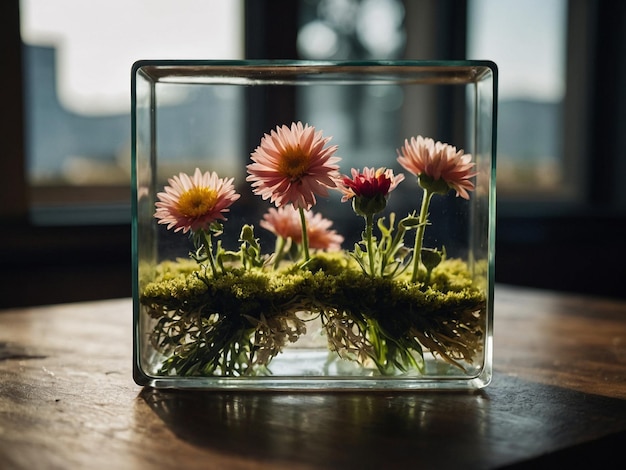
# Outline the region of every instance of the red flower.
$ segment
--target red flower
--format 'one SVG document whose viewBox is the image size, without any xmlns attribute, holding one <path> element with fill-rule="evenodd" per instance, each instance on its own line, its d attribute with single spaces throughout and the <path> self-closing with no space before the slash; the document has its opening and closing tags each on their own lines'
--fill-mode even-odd
<svg viewBox="0 0 626 470">
<path fill-rule="evenodd" d="M 346 176 L 340 180 L 339 189 L 343 193 L 342 202 L 346 201 L 353 198 L 353 206 L 355 211 L 360 215 L 372 215 L 382 211 L 386 206 L 386 200 L 388 195 L 404 178 L 403 174 L 394 175 L 391 169 L 380 168 L 376 169 L 372 168 L 364 167 L 362 173 L 353 168 L 351 169 L 352 179 Z"/>
<path fill-rule="evenodd" d="M 365 167 L 362 173 L 355 169 L 351 169 L 352 179 L 345 176 L 340 180 L 343 185 L 339 188 L 343 193 L 342 203 L 355 196 L 362 197 L 373 198 L 377 196 L 382 196 L 386 197 L 400 182 L 404 180 L 404 175 L 400 174 L 395 176 L 393 174 L 393 170 L 382 168 L 377 169 Z"/>
</svg>

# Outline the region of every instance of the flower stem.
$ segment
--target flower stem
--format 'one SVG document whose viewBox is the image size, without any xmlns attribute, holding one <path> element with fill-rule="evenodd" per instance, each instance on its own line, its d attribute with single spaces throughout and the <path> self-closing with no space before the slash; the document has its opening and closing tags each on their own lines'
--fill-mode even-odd
<svg viewBox="0 0 626 470">
<path fill-rule="evenodd" d="M 368 256 L 369 260 L 370 270 L 370 276 L 374 278 L 375 272 L 374 254 L 373 245 L 373 214 L 365 214 L 366 226 L 366 239 Z"/>
<path fill-rule="evenodd" d="M 381 264 L 381 269 L 380 273 L 381 277 L 385 275 L 385 269 L 390 259 L 393 260 L 396 255 L 398 248 L 402 242 L 406 231 L 406 227 L 401 223 L 397 227 L 395 236 L 392 239 L 385 251 L 382 263 Z M 392 278 L 396 275 L 395 274 L 400 267 L 399 262 L 390 274 Z"/>
<path fill-rule="evenodd" d="M 284 251 L 286 244 L 286 240 L 283 236 L 278 236 L 276 242 L 275 253 L 275 257 L 273 265 L 273 269 L 277 269 L 284 255 Z"/>
<path fill-rule="evenodd" d="M 218 274 L 217 270 L 216 263 L 212 249 L 212 240 L 210 232 L 205 231 L 203 230 L 202 232 L 204 236 L 205 242 L 205 248 L 210 265 L 214 278 Z"/>
<path fill-rule="evenodd" d="M 424 233 L 427 221 L 429 205 L 434 192 L 425 189 L 419 216 L 419 224 L 416 231 L 416 235 L 414 247 L 414 253 L 412 278 L 411 281 L 416 283 L 419 270 Z"/>
<path fill-rule="evenodd" d="M 304 210 L 301 206 L 299 209 L 302 231 L 302 246 L 305 262 L 310 260 L 308 236 L 306 221 Z"/>
</svg>

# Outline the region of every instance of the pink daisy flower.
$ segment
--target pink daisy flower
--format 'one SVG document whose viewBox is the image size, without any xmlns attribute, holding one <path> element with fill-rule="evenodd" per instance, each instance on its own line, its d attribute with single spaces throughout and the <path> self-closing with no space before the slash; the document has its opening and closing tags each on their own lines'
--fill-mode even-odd
<svg viewBox="0 0 626 470">
<path fill-rule="evenodd" d="M 337 175 L 339 158 L 333 156 L 338 146 L 325 147 L 331 137 L 324 138 L 321 131 L 317 132 L 314 127 L 297 122 L 288 127 L 284 125 L 264 135 L 260 144 L 251 155 L 253 162 L 247 166 L 249 175 L 246 180 L 252 183 L 254 193 L 268 199 L 278 207 L 291 203 L 295 208 L 310 209 L 316 202 L 316 195 L 325 197 L 329 194 L 327 189 L 336 187 L 335 179 Z"/>
<path fill-rule="evenodd" d="M 202 173 L 197 167 L 193 176 L 182 173 L 169 179 L 169 185 L 164 187 L 164 192 L 157 193 L 156 211 L 154 215 L 159 224 L 166 224 L 168 229 L 174 228 L 175 233 L 181 230 L 186 233 L 190 230 L 194 232 L 200 229 L 207 229 L 211 223 L 217 220 L 226 220 L 223 214 L 229 211 L 229 206 L 241 196 L 234 191 L 233 178 L 219 178 L 215 172 L 208 172 Z"/>
<path fill-rule="evenodd" d="M 346 176 L 341 178 L 342 185 L 339 185 L 339 189 L 343 194 L 342 203 L 354 197 L 374 198 L 378 196 L 386 197 L 404 178 L 403 174 L 394 175 L 392 169 L 379 168 L 377 169 L 365 167 L 361 173 L 357 169 L 351 168 L 352 179 Z"/>
<path fill-rule="evenodd" d="M 298 210 L 290 207 L 281 207 L 277 209 L 272 208 L 263 216 L 263 220 L 260 221 L 260 225 L 277 236 L 286 239 L 290 238 L 294 243 L 301 244 L 302 240 L 302 230 L 300 218 Z M 332 223 L 329 219 L 323 218 L 320 213 L 314 213 L 310 211 L 305 211 L 307 234 L 310 248 L 331 251 L 339 250 L 344 239 L 344 237 L 338 234 L 335 230 L 331 230 Z"/>
<path fill-rule="evenodd" d="M 407 170 L 420 178 L 420 185 L 427 186 L 435 192 L 444 193 L 451 189 L 456 190 L 456 195 L 469 200 L 468 191 L 474 190 L 474 184 L 470 179 L 478 173 L 471 172 L 475 165 L 470 154 L 464 154 L 464 150 L 457 150 L 454 146 L 418 136 L 405 141 L 404 146 L 398 152 L 398 162 Z"/>
</svg>

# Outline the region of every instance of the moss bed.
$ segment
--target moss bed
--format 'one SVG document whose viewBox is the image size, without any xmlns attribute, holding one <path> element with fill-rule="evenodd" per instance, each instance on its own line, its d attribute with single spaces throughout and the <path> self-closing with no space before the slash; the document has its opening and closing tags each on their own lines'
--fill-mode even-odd
<svg viewBox="0 0 626 470">
<path fill-rule="evenodd" d="M 289 343 L 296 343 L 306 332 L 310 319 L 321 319 L 329 350 L 344 358 L 364 364 L 373 363 L 380 374 L 395 374 L 422 369 L 424 350 L 429 351 L 442 360 L 463 369 L 463 363 L 470 364 L 482 350 L 485 323 L 486 297 L 484 288 L 475 285 L 466 263 L 458 259 L 445 259 L 430 273 L 427 286 L 422 280 L 413 284 L 404 274 L 392 279 L 365 275 L 358 265 L 343 253 L 316 254 L 305 266 L 289 265 L 280 269 L 246 269 L 232 265 L 216 276 L 204 267 L 190 260 L 165 261 L 157 266 L 148 282 L 144 282 L 139 301 L 155 322 L 150 337 L 153 347 L 166 357 L 161 367 L 162 374 L 209 376 L 263 375 L 271 373 L 271 361 Z"/>
</svg>

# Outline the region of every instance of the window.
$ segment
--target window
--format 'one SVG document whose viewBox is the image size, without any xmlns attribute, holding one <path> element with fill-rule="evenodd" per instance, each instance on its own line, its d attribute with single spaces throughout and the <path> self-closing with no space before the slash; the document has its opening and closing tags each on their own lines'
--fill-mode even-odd
<svg viewBox="0 0 626 470">
<path fill-rule="evenodd" d="M 626 1 L 523 0 L 200 0 L 160 1 L 7 0 L 0 3 L 1 32 L 6 73 L 1 75 L 4 121 L 0 131 L 4 152 L 0 162 L 0 225 L 0 259 L 3 264 L 1 285 L 26 303 L 87 298 L 87 284 L 92 285 L 92 299 L 128 293 L 129 195 L 127 173 L 129 124 L 128 107 L 114 110 L 112 94 L 104 100 L 107 107 L 96 113 L 85 108 L 85 94 L 77 102 L 68 97 L 58 81 L 53 88 L 46 81 L 63 78 L 49 68 L 65 62 L 61 26 L 36 33 L 28 30 L 35 6 L 52 9 L 44 18 L 59 12 L 76 23 L 92 22 L 88 39 L 96 41 L 80 68 L 114 80 L 114 68 L 120 66 L 125 98 L 129 100 L 130 64 L 137 58 L 195 57 L 194 45 L 206 46 L 200 57 L 224 57 L 210 47 L 230 43 L 236 49 L 222 53 L 234 58 L 247 58 L 323 58 L 492 59 L 500 66 L 500 114 L 499 119 L 497 281 L 624 296 L 623 216 L 626 212 L 626 191 L 621 190 L 626 173 L 626 134 L 623 130 L 626 119 Z M 523 25 L 514 42 L 525 45 L 516 60 L 532 49 L 533 39 L 540 38 L 541 25 L 550 24 L 551 40 L 545 39 L 520 73 L 551 70 L 553 95 L 539 95 L 509 89 L 512 48 L 502 57 L 491 47 L 504 44 L 506 34 Z M 549 144 L 519 152 L 505 138 L 507 127 L 513 128 L 519 117 L 509 109 L 517 99 L 551 108 L 552 115 L 538 131 L 522 132 L 529 142 L 546 129 L 555 129 Z M 187 38 L 174 50 L 135 49 L 145 37 L 144 47 L 155 45 L 162 38 L 171 46 L 194 20 L 175 17 L 178 13 L 221 5 L 228 9 L 199 14 L 202 32 L 209 35 L 216 30 L 207 21 L 229 26 L 217 41 Z M 57 94 L 53 106 L 64 110 L 65 117 L 34 122 L 31 97 L 45 92 Z M 99 129 L 112 128 L 109 148 L 101 151 L 95 139 L 86 150 L 67 146 L 99 120 Z M 379 18 L 385 17 L 385 39 L 362 40 L 353 27 L 358 16 L 365 26 L 368 9 L 377 27 L 368 30 L 380 33 Z M 123 37 L 129 56 L 104 61 L 99 45 L 114 42 L 115 37 Z M 60 141 L 56 131 L 40 150 L 32 134 L 47 126 L 63 131 L 70 123 L 79 126 Z M 56 145 L 64 145 L 67 158 L 52 171 L 36 152 L 56 151 Z M 143 30 L 152 11 L 168 18 L 170 23 L 149 34 Z M 33 77 L 28 63 L 34 58 L 32 47 L 49 62 Z M 516 8 L 533 5 L 535 15 L 526 20 Z M 372 96 L 371 105 L 394 103 L 392 97 Z M 507 27 L 496 39 L 484 40 L 500 23 Z M 105 11 L 119 10 L 115 23 L 105 23 Z M 596 245 L 616 247 L 609 254 L 597 253 Z M 96 224 L 79 230 L 67 224 L 80 222 Z M 504 5 L 508 11 L 495 22 L 491 18 Z M 110 202 L 111 211 L 87 202 Z M 549 52 L 551 58 L 545 67 L 538 59 Z M 447 141 L 446 129 L 437 129 L 436 135 Z M 310 106 L 311 114 L 325 112 L 323 107 Z M 20 54 L 20 22 L 25 46 Z M 90 184 L 93 173 L 102 183 Z M 313 22 L 306 36 L 303 26 Z M 22 110 L 22 93 L 26 98 L 26 108 Z M 26 74 L 20 74 L 23 61 Z"/>
<path fill-rule="evenodd" d="M 573 164 L 566 159 L 564 152 L 564 102 L 566 86 L 567 0 L 470 0 L 468 4 L 468 58 L 491 59 L 497 63 L 499 70 L 498 173 L 498 194 L 505 197 L 536 198 L 539 194 L 543 199 L 564 196 L 565 166 Z"/>
<path fill-rule="evenodd" d="M 243 2 L 228 0 L 136 0 L 129 2 L 122 0 L 20 0 L 23 47 L 27 176 L 33 208 L 65 205 L 76 201 L 127 205 L 129 198 L 128 183 L 130 179 L 130 67 L 138 59 L 157 58 L 219 59 L 243 57 Z M 89 216 L 90 210 L 77 211 L 75 206 L 70 214 L 85 221 Z M 172 106 L 191 97 L 172 97 Z M 45 218 L 46 211 L 34 211 L 34 217 Z M 58 211 L 54 219 L 68 222 L 66 217 L 58 218 Z M 100 211 L 97 217 L 103 217 L 105 212 Z"/>
</svg>

